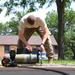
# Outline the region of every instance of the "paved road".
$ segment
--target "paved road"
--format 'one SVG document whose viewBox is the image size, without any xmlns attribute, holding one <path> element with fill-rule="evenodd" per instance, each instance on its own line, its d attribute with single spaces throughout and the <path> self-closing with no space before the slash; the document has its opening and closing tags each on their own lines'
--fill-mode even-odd
<svg viewBox="0 0 75 75">
<path fill-rule="evenodd" d="M 70 68 L 72 67 L 68 68 L 70 67 L 0 67 L 0 75 L 75 75 L 75 68 Z"/>
</svg>

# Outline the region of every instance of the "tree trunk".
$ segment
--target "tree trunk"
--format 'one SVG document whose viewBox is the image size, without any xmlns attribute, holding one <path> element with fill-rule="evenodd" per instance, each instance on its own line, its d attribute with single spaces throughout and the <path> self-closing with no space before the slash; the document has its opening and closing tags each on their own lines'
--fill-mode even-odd
<svg viewBox="0 0 75 75">
<path fill-rule="evenodd" d="M 58 17 L 58 59 L 64 59 L 64 11 L 65 1 L 63 0 L 56 0 L 57 7 Z"/>
<path fill-rule="evenodd" d="M 73 60 L 75 60 L 75 52 L 73 53 L 74 55 L 73 56 Z"/>
<path fill-rule="evenodd" d="M 74 47 L 75 42 L 72 42 L 71 41 L 72 45 L 71 49 L 74 55 L 73 56 L 73 60 L 75 60 L 75 45 Z"/>
</svg>

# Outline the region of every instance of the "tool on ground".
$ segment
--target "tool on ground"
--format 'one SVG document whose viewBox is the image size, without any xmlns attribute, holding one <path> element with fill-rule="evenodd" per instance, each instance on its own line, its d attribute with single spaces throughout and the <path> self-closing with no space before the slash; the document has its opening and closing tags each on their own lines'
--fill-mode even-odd
<svg viewBox="0 0 75 75">
<path fill-rule="evenodd" d="M 24 50 L 23 49 L 20 49 L 17 51 L 17 53 L 15 52 L 15 50 L 10 50 L 9 54 L 5 54 L 4 58 L 2 59 L 2 65 L 6 67 L 16 67 L 17 66 L 17 64 L 36 64 L 36 63 L 39 63 L 39 52 L 40 51 L 39 48 L 33 48 L 32 52 L 28 52 L 28 50 L 25 48 Z M 22 51 L 21 50 L 22 50 Z M 23 52 L 22 52 L 23 51 Z M 41 60 L 42 61 L 42 60 Z M 41 63 L 42 64 L 42 63 Z"/>
</svg>

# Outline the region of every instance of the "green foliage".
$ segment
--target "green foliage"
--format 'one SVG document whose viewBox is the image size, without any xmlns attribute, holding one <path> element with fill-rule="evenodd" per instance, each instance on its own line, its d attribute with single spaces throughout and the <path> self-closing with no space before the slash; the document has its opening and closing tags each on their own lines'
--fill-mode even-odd
<svg viewBox="0 0 75 75">
<path fill-rule="evenodd" d="M 74 58 L 72 58 L 75 53 L 75 48 L 74 50 L 75 46 L 74 47 L 75 41 L 74 43 L 75 39 L 75 16 L 74 18 L 75 14 L 75 11 L 71 9 L 72 10 L 66 10 L 65 13 L 65 34 L 64 32 L 65 36 L 65 51 L 66 55 L 65 53 L 66 56 L 64 57 L 72 59 Z"/>
<path fill-rule="evenodd" d="M 18 22 L 19 21 L 14 19 L 16 18 L 12 18 L 11 21 L 7 22 L 3 24 L 4 23 L 0 23 L 0 35 L 18 35 L 18 24 L 19 26 Z"/>
<path fill-rule="evenodd" d="M 8 25 L 1 23 L 0 24 L 0 35 L 7 35 L 8 33 Z"/>
<path fill-rule="evenodd" d="M 6 25 L 8 25 L 9 29 L 9 35 L 18 35 L 18 24 L 19 26 L 18 20 L 17 20 L 14 18 L 12 18 L 11 21 L 7 22 L 6 21 Z"/>
<path fill-rule="evenodd" d="M 2 34 L 3 25 L 4 24 L 0 23 L 0 34 Z"/>
<path fill-rule="evenodd" d="M 53 64 L 58 64 L 67 66 L 65 65 L 75 65 L 75 60 L 53 60 Z M 42 60 L 42 64 L 48 64 L 48 60 Z M 41 62 L 40 60 L 39 63 Z"/>
<path fill-rule="evenodd" d="M 64 48 L 65 53 L 64 56 L 65 54 L 65 59 L 73 59 L 74 54 L 75 52 L 75 48 L 74 50 L 75 46 L 75 16 L 74 18 L 75 14 L 75 11 L 71 9 L 72 10 L 68 9 L 70 10 L 66 10 L 64 16 L 65 14 L 65 19 L 64 24 L 65 22 L 64 31 L 65 29 L 64 33 L 65 37 L 64 43 L 65 47 L 64 46 L 65 50 Z M 49 28 L 52 33 L 56 39 L 57 41 L 58 37 L 57 38 L 58 35 L 58 22 L 57 15 L 58 17 L 57 12 L 53 12 L 55 11 L 51 12 L 48 12 L 47 14 L 46 21 Z"/>
<path fill-rule="evenodd" d="M 65 54 L 65 59 L 68 60 L 72 60 L 74 55 L 71 49 L 72 48 L 66 45 L 65 46 L 65 52 L 64 56 Z"/>
<path fill-rule="evenodd" d="M 0 12 L 1 14 L 2 10 L 0 7 Z"/>
<path fill-rule="evenodd" d="M 48 12 L 46 18 L 46 22 L 50 31 L 51 31 L 52 35 L 54 35 L 54 36 L 56 39 L 57 41 L 58 37 L 57 38 L 58 30 L 58 17 L 57 12 L 53 11 L 52 12 Z"/>
<path fill-rule="evenodd" d="M 48 12 L 47 15 L 46 20 L 47 24 L 50 29 L 50 30 L 55 31 L 57 30 L 58 23 L 58 19 L 57 12 L 53 11 L 54 12 Z M 54 29 L 53 30 L 53 28 L 54 28 Z"/>
<path fill-rule="evenodd" d="M 16 0 L 7 0 L 2 3 L 4 4 L 0 6 L 4 8 L 1 9 L 7 8 L 7 10 L 6 15 L 10 15 L 10 13 L 14 13 L 15 15 L 15 12 L 18 12 L 17 9 L 22 9 L 24 13 L 25 11 L 25 14 L 27 10 L 29 12 L 37 10 L 37 8 L 35 4 L 36 4 L 36 0 L 30 0 L 32 1 L 28 0 L 18 0 L 20 1 Z"/>
<path fill-rule="evenodd" d="M 3 2 L 2 0 L 0 1 L 2 5 L 0 5 L 2 8 L 1 9 L 7 8 L 7 10 L 6 15 L 10 15 L 10 13 L 14 13 L 15 15 L 15 12 L 19 12 L 16 10 L 20 8 L 24 11 L 23 12 L 27 13 L 26 12 L 26 11 L 29 12 L 35 11 L 39 9 L 40 8 L 41 8 L 46 4 L 48 8 L 54 1 L 55 3 L 55 0 L 7 0 Z M 37 7 L 36 4 L 40 5 Z M 39 8 L 38 9 L 38 7 L 39 7 Z"/>
</svg>

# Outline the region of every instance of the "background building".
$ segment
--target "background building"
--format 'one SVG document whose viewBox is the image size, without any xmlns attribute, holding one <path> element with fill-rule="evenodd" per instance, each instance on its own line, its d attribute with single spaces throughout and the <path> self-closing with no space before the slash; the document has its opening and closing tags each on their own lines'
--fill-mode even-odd
<svg viewBox="0 0 75 75">
<path fill-rule="evenodd" d="M 16 49 L 17 52 L 17 47 L 18 37 L 19 39 L 18 35 L 10 35 L 12 36 L 8 35 L 2 35 L 4 36 L 0 36 L 0 59 L 3 57 L 4 53 L 9 53 L 10 49 L 11 47 L 12 49 L 12 47 Z M 39 47 L 42 41 L 43 40 L 39 37 L 41 36 L 31 36 L 31 37 L 28 42 L 29 42 L 29 44 L 35 47 L 35 46 L 38 47 Z M 53 48 L 54 48 L 54 53 L 57 54 L 57 50 L 55 48 L 58 44 L 57 43 L 53 35 L 49 38 L 51 38 Z"/>
</svg>

